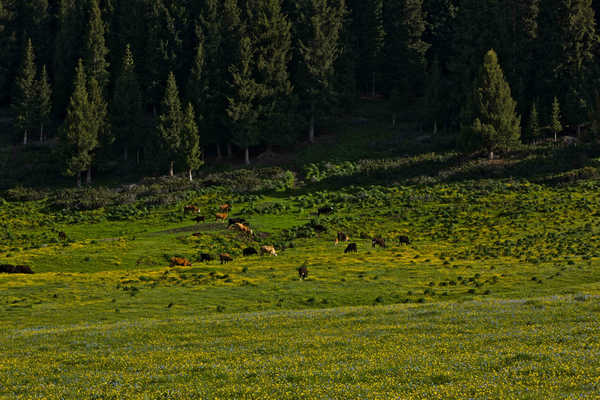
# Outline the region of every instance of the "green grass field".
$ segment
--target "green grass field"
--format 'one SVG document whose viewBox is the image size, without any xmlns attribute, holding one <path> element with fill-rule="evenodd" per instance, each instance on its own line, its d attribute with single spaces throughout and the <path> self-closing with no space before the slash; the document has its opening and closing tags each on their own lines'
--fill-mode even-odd
<svg viewBox="0 0 600 400">
<path fill-rule="evenodd" d="M 597 398 L 600 388 L 600 296 L 600 194 L 593 148 L 582 162 L 580 153 L 551 147 L 524 147 L 500 162 L 458 160 L 453 152 L 434 152 L 436 143 L 418 153 L 409 130 L 392 133 L 376 122 L 367 128 L 347 127 L 337 133 L 340 143 L 322 143 L 298 153 L 296 163 L 304 165 L 296 178 L 283 174 L 285 182 L 249 195 L 226 187 L 207 188 L 169 188 L 163 195 L 159 184 L 151 184 L 126 205 L 127 189 L 116 199 L 102 204 L 101 192 L 56 195 L 49 192 L 26 201 L 9 192 L 0 202 L 0 263 L 31 265 L 34 275 L 0 274 L 0 398 L 101 399 L 271 398 L 276 399 L 353 398 L 376 399 L 504 399 Z M 247 218 L 256 234 L 253 240 L 210 218 L 224 201 L 233 204 L 232 216 Z M 241 256 L 245 246 L 276 245 L 279 256 Z M 358 247 L 357 254 L 344 254 L 345 243 L 334 246 L 335 232 L 343 230 Z M 208 222 L 196 224 L 182 212 L 184 204 L 197 204 Z M 235 257 L 232 263 L 198 262 L 200 252 L 216 256 L 224 251 Z M 191 267 L 169 267 L 171 256 L 186 257 L 194 263 Z M 317 208 L 326 204 L 336 208 L 332 215 L 316 217 Z M 371 237 L 382 236 L 389 246 L 371 248 Z M 309 279 L 299 280 L 297 267 L 308 265 Z M 401 245 L 395 240 L 400 235 L 410 236 L 411 245 Z M 370 148 L 360 129 L 372 129 Z M 315 233 L 314 224 L 326 226 L 327 232 Z M 84 207 L 84 198 L 101 206 Z M 58 231 L 67 233 L 67 241 L 58 240 Z M 173 198 L 157 205 L 155 198 Z M 355 147 L 362 146 L 362 159 Z"/>
</svg>

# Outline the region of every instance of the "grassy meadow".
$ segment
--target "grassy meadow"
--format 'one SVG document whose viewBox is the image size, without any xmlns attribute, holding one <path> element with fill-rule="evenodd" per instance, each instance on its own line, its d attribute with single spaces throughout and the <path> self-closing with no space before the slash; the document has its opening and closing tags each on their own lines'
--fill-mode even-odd
<svg viewBox="0 0 600 400">
<path fill-rule="evenodd" d="M 50 398 L 139 399 L 220 398 L 509 399 L 596 398 L 600 390 L 600 211 L 597 150 L 590 144 L 573 149 L 544 144 L 522 147 L 496 163 L 443 150 L 446 137 L 424 140 L 408 126 L 392 132 L 373 110 L 366 109 L 369 125 L 334 124 L 335 140 L 326 135 L 317 146 L 300 150 L 276 168 L 210 171 L 195 184 L 161 178 L 111 189 L 47 190 L 18 187 L 5 191 L 0 201 L 0 264 L 27 264 L 36 272 L 32 275 L 0 274 L 0 399 Z M 222 203 L 233 204 L 232 217 L 246 217 L 254 231 L 254 239 L 229 229 L 212 217 Z M 243 248 L 274 244 L 279 256 L 242 256 Z M 224 251 L 234 256 L 232 263 L 199 262 L 201 252 L 216 256 Z M 346 232 L 359 252 L 344 254 L 345 243 L 334 245 L 336 231 Z M 182 207 L 195 203 L 208 221 L 195 223 Z M 192 267 L 170 267 L 170 259 L 175 256 L 190 259 Z M 387 248 L 371 247 L 372 236 L 386 239 Z M 318 217 L 317 208 L 330 204 L 336 212 Z M 300 280 L 296 269 L 306 264 L 309 278 Z M 411 245 L 398 244 L 398 235 L 409 236 Z M 66 232 L 67 240 L 60 240 L 57 232 Z"/>
</svg>

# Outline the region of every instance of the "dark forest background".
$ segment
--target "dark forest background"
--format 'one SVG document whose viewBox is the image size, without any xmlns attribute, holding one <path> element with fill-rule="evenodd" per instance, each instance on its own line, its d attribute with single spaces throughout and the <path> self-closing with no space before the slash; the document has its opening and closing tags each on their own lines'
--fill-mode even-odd
<svg viewBox="0 0 600 400">
<path fill-rule="evenodd" d="M 99 162 L 123 160 L 172 170 L 185 169 L 190 175 L 203 164 L 206 152 L 219 158 L 235 150 L 250 163 L 250 148 L 286 148 L 299 141 L 315 141 L 315 128 L 329 116 L 352 111 L 360 97 L 383 98 L 392 120 L 409 108 L 420 129 L 464 137 L 466 126 L 488 138 L 503 132 L 488 133 L 481 108 L 498 100 L 496 120 L 510 120 L 513 138 L 528 142 L 552 132 L 581 132 L 582 127 L 593 136 L 600 116 L 598 57 L 600 52 L 596 23 L 600 2 L 589 0 L 30 0 L 0 0 L 0 105 L 11 129 L 2 130 L 4 143 L 57 142 L 63 172 L 78 179 Z M 493 99 L 488 96 L 507 97 L 515 101 Z M 456 140 L 457 146 L 465 146 L 465 140 Z"/>
</svg>

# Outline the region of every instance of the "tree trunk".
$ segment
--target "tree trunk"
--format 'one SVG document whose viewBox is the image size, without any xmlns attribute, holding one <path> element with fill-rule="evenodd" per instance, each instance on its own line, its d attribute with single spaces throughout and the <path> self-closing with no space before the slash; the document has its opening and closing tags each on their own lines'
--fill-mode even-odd
<svg viewBox="0 0 600 400">
<path fill-rule="evenodd" d="M 174 175 L 174 163 L 172 160 L 170 163 L 170 168 L 169 173 L 170 177 L 173 177 Z"/>
<path fill-rule="evenodd" d="M 123 160 L 126 161 L 128 160 L 128 150 L 127 146 L 124 146 L 123 149 L 124 153 L 123 151 Z"/>
<path fill-rule="evenodd" d="M 40 126 L 40 143 L 43 143 L 44 141 L 43 129 L 44 125 L 42 123 Z"/>
<path fill-rule="evenodd" d="M 76 175 L 76 183 L 78 188 L 81 188 L 82 186 L 81 172 L 77 172 Z"/>
<path fill-rule="evenodd" d="M 437 135 L 438 130 L 437 125 L 437 121 L 434 121 L 433 130 L 432 135 L 433 133 L 433 136 Z"/>
<path fill-rule="evenodd" d="M 220 160 L 222 159 L 221 147 L 219 143 L 216 144 L 217 155 L 217 159 Z"/>
<path fill-rule="evenodd" d="M 188 171 L 189 181 L 192 182 L 193 180 L 192 171 L 191 167 Z"/>
<path fill-rule="evenodd" d="M 23 141 L 23 145 L 27 145 L 28 141 L 28 133 L 26 129 L 24 132 Z"/>
<path fill-rule="evenodd" d="M 227 145 L 227 158 L 230 159 L 234 156 L 233 155 L 231 143 L 228 142 Z"/>
<path fill-rule="evenodd" d="M 139 165 L 140 163 L 140 148 L 138 147 L 136 151 L 136 164 Z"/>
<path fill-rule="evenodd" d="M 90 166 L 87 171 L 86 178 L 86 183 L 89 185 L 93 184 L 92 183 L 92 167 Z"/>
<path fill-rule="evenodd" d="M 392 114 L 392 128 L 396 128 L 397 120 L 397 114 L 398 113 L 394 112 Z"/>
<path fill-rule="evenodd" d="M 314 143 L 315 135 L 315 104 L 311 102 L 311 111 L 309 129 L 309 143 Z"/>
<path fill-rule="evenodd" d="M 245 163 L 246 165 L 250 165 L 249 149 L 247 146 L 245 149 Z"/>
<path fill-rule="evenodd" d="M 494 153 L 495 152 L 491 151 L 489 153 L 489 159 L 490 161 L 494 160 Z"/>
<path fill-rule="evenodd" d="M 375 72 L 373 72 L 372 75 L 372 96 L 374 99 L 375 95 Z"/>
<path fill-rule="evenodd" d="M 554 141 L 556 144 L 557 140 L 557 133 L 555 130 L 554 135 Z"/>
</svg>

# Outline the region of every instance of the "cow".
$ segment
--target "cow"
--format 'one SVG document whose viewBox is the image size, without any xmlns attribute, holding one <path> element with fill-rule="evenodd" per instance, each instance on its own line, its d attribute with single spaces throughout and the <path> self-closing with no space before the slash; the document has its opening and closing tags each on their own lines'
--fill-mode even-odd
<svg viewBox="0 0 600 400">
<path fill-rule="evenodd" d="M 195 223 L 205 222 L 206 218 L 205 216 L 198 216 L 194 218 L 193 217 L 193 221 L 197 222 Z"/>
<path fill-rule="evenodd" d="M 228 253 L 223 253 L 219 255 L 220 260 L 221 264 L 225 264 L 234 260 L 233 259 Z"/>
<path fill-rule="evenodd" d="M 408 236 L 400 235 L 402 236 L 398 236 L 398 238 L 397 238 L 400 245 L 405 244 L 410 244 L 410 240 L 409 240 Z"/>
<path fill-rule="evenodd" d="M 383 248 L 386 248 L 385 240 L 382 238 L 378 237 L 372 239 L 372 246 L 373 248 L 377 246 L 378 245 Z"/>
<path fill-rule="evenodd" d="M 355 243 L 351 243 L 350 242 L 344 251 L 345 254 L 351 252 L 357 253 L 357 244 Z"/>
<path fill-rule="evenodd" d="M 58 231 L 58 236 L 59 240 L 63 241 L 67 240 L 67 236 L 65 232 L 64 231 L 60 231 L 59 233 Z"/>
<path fill-rule="evenodd" d="M 232 208 L 233 207 L 229 204 L 222 204 L 224 205 L 220 205 L 219 208 L 221 212 L 230 212 Z"/>
<path fill-rule="evenodd" d="M 342 232 L 337 232 L 337 236 L 335 240 L 335 245 L 336 245 L 340 242 L 350 241 L 349 240 L 349 236 Z"/>
<path fill-rule="evenodd" d="M 206 253 L 201 253 L 200 256 L 200 262 L 209 262 L 213 260 L 213 258 L 210 254 Z"/>
<path fill-rule="evenodd" d="M 216 221 L 220 221 L 224 222 L 227 219 L 228 215 L 227 213 L 215 213 Z"/>
<path fill-rule="evenodd" d="M 190 261 L 185 258 L 179 257 L 172 257 L 170 261 L 171 261 L 170 265 L 171 267 L 178 266 L 190 266 L 192 265 Z"/>
<path fill-rule="evenodd" d="M 303 265 L 298 268 L 299 277 L 304 280 L 308 275 L 308 270 L 306 265 Z"/>
<path fill-rule="evenodd" d="M 324 226 L 320 224 L 314 224 L 316 225 L 312 225 L 312 229 L 313 228 L 315 232 L 320 233 L 328 231 L 326 230 L 328 229 Z"/>
<path fill-rule="evenodd" d="M 17 265 L 3 264 L 1 265 L 0 266 L 0 273 L 19 274 L 32 274 L 34 273 L 29 265 Z"/>
<path fill-rule="evenodd" d="M 190 213 L 197 213 L 199 212 L 199 208 L 197 206 L 193 205 L 186 205 L 184 208 L 184 212 L 185 214 Z"/>
<path fill-rule="evenodd" d="M 243 249 L 243 256 L 246 256 L 257 255 L 258 253 L 256 249 L 252 247 L 248 247 L 248 248 Z"/>
<path fill-rule="evenodd" d="M 334 209 L 330 206 L 324 206 L 319 208 L 318 207 L 317 215 L 319 216 L 322 214 L 330 214 L 334 212 Z"/>
<path fill-rule="evenodd" d="M 250 236 L 254 235 L 253 234 L 253 233 L 252 229 L 251 229 L 245 225 L 240 223 L 235 223 L 235 224 L 230 226 L 229 228 L 232 229 L 236 229 L 243 233 L 247 234 Z"/>
<path fill-rule="evenodd" d="M 261 256 L 265 254 L 269 254 L 272 255 L 277 256 L 276 250 L 275 250 L 274 246 L 268 246 L 264 245 L 266 246 L 261 246 L 260 251 Z"/>
<path fill-rule="evenodd" d="M 228 226 L 235 225 L 233 224 L 239 223 L 249 226 L 249 223 L 243 218 L 229 218 L 228 221 Z"/>
</svg>

